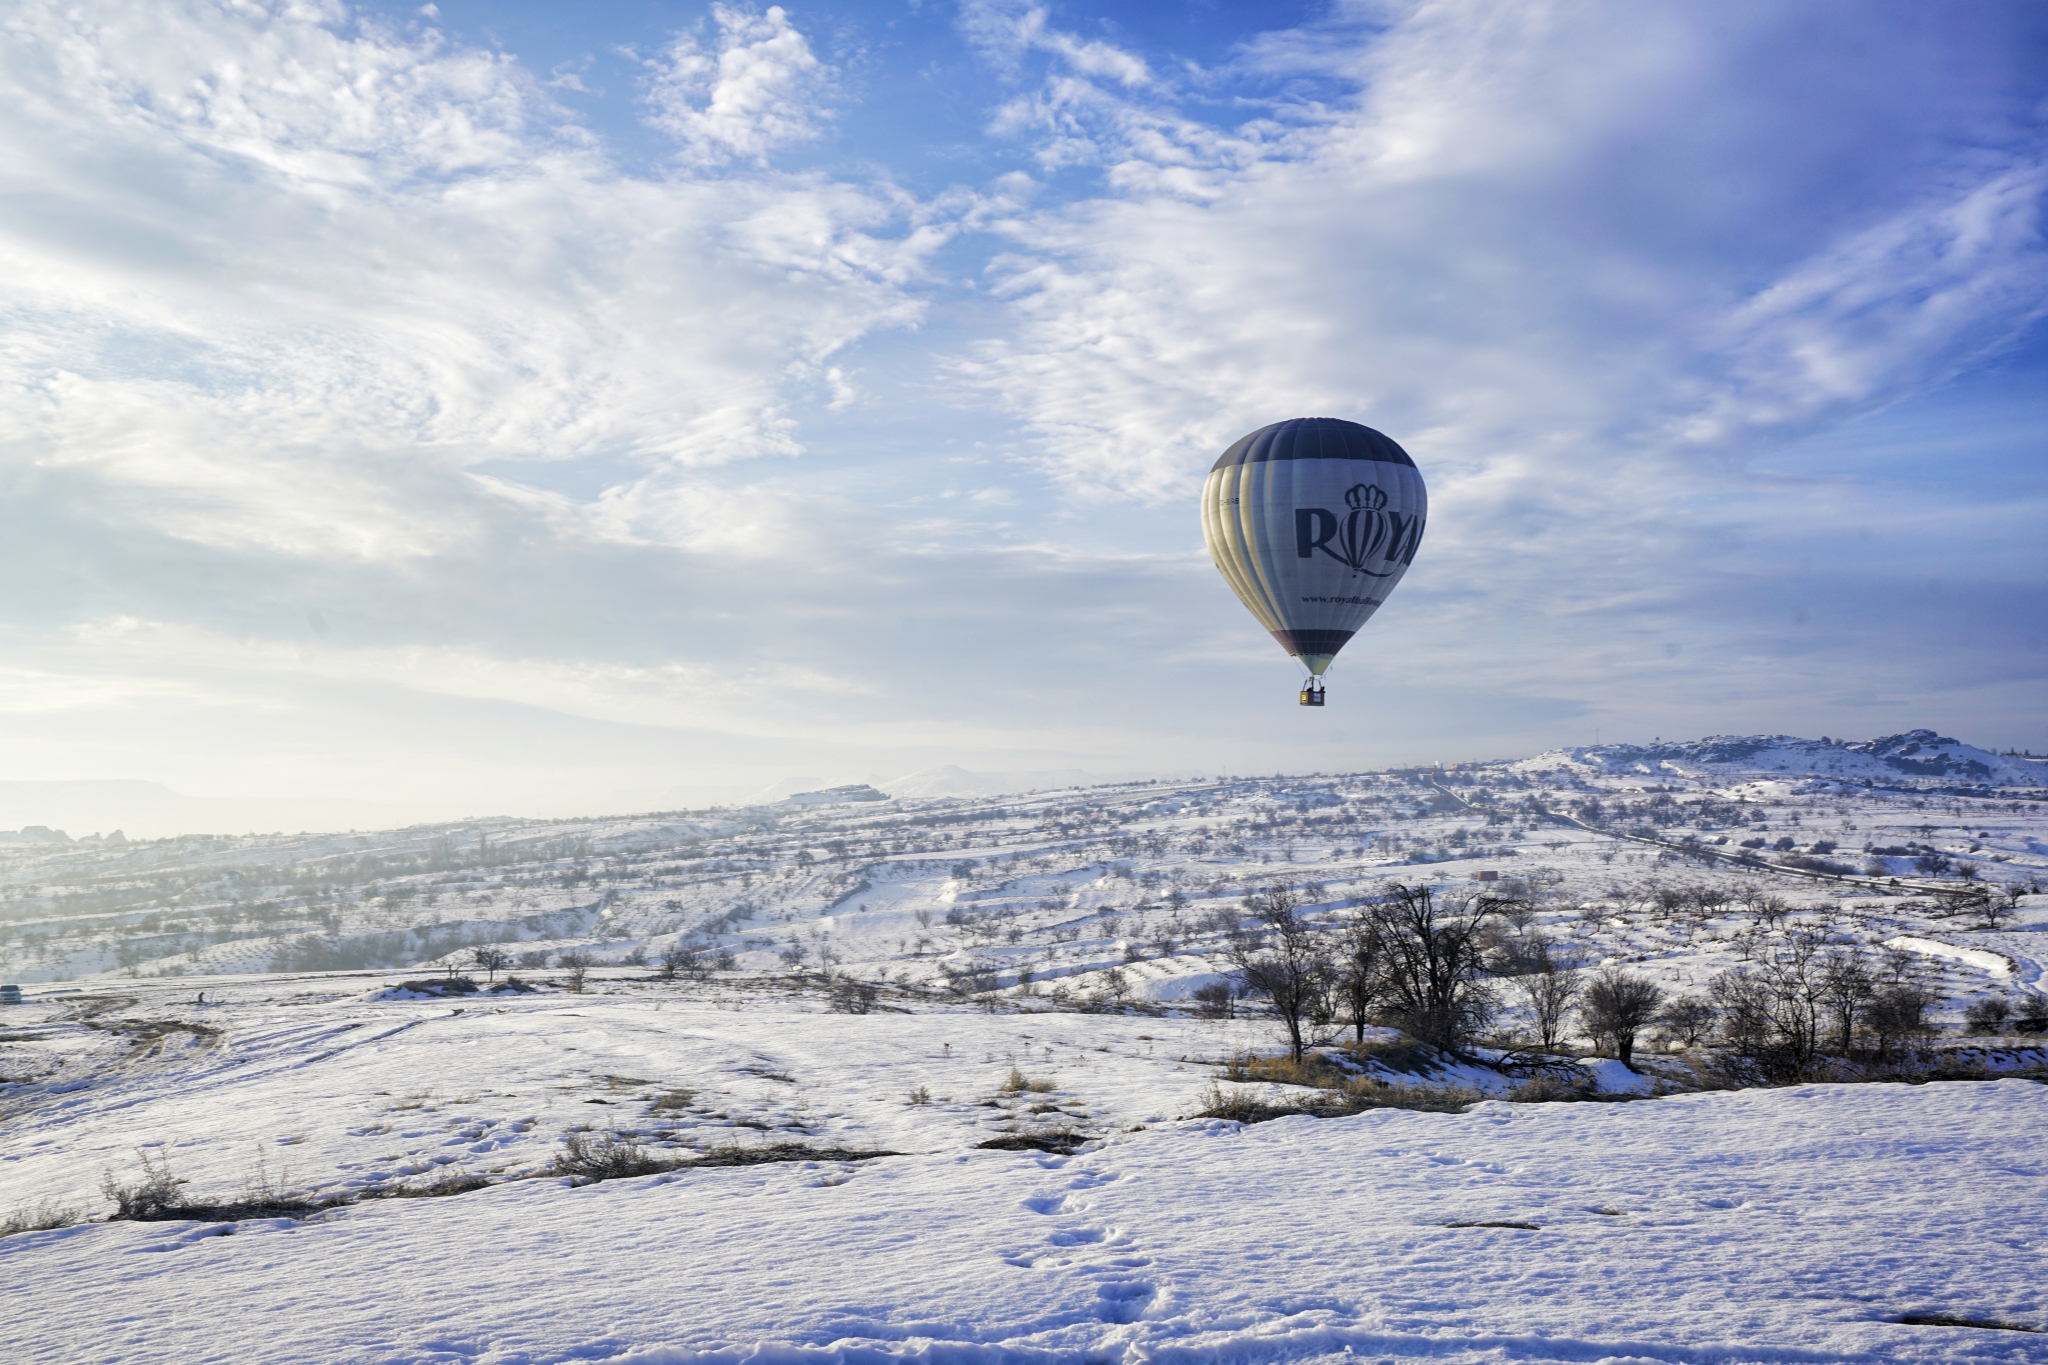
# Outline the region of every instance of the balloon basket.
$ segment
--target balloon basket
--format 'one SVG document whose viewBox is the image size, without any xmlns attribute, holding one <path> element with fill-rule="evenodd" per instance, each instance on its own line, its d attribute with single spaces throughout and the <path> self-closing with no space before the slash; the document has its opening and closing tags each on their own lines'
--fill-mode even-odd
<svg viewBox="0 0 2048 1365">
<path fill-rule="evenodd" d="M 1299 696 L 1299 704 L 1303 706 L 1320 707 L 1325 706 L 1325 696 L 1326 688 L 1312 681 L 1302 687 Z"/>
</svg>

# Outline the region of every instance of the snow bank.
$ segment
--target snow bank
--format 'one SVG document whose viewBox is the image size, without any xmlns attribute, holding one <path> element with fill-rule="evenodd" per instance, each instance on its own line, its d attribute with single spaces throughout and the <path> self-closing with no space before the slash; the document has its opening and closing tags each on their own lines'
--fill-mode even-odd
<svg viewBox="0 0 2048 1365">
<path fill-rule="evenodd" d="M 2011 959 L 2000 953 L 1987 950 L 1961 947 L 1917 936 L 1902 935 L 1886 940 L 1885 946 L 1956 960 L 1978 968 L 1996 976 L 2012 977 L 2016 973 Z"/>
</svg>

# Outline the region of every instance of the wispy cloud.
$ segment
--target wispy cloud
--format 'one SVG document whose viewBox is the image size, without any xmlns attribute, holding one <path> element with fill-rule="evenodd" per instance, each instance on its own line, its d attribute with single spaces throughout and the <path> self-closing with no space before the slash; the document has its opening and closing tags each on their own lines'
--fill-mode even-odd
<svg viewBox="0 0 2048 1365">
<path fill-rule="evenodd" d="M 296 6 L 273 15 L 201 6 L 120 7 L 104 14 L 37 4 L 12 19 L 4 176 L 15 209 L 0 228 L 11 327 L 0 355 L 0 435 L 23 457 L 91 474 L 134 517 L 204 542 L 367 557 L 442 554 L 472 542 L 474 515 L 436 473 L 482 458 L 551 459 L 623 454 L 646 465 L 706 465 L 797 448 L 785 405 L 815 392 L 841 393 L 830 358 L 864 334 L 915 323 L 924 304 L 904 288 L 935 244 L 905 221 L 900 197 L 826 179 L 650 180 L 623 177 L 513 62 Z M 778 11 L 734 26 L 785 27 Z"/>
</svg>

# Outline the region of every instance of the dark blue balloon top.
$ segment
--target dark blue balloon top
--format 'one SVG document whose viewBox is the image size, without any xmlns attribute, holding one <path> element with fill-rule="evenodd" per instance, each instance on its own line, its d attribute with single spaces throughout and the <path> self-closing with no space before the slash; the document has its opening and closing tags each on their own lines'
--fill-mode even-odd
<svg viewBox="0 0 2048 1365">
<path fill-rule="evenodd" d="M 1397 443 L 1377 430 L 1345 420 L 1329 418 L 1299 418 L 1268 425 L 1238 440 L 1212 465 L 1212 471 L 1234 465 L 1279 460 L 1318 459 L 1368 460 L 1414 467 L 1414 461 Z"/>
</svg>

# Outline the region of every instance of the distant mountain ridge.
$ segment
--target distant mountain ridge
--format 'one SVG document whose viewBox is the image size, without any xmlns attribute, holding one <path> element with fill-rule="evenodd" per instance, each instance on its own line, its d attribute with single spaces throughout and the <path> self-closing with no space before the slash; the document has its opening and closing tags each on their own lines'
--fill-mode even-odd
<svg viewBox="0 0 2048 1365">
<path fill-rule="evenodd" d="M 1664 770 L 1679 775 L 1690 769 L 1746 770 L 1763 773 L 1892 782 L 1908 779 L 1991 786 L 2039 787 L 2048 782 L 2048 765 L 1984 750 L 1926 728 L 1857 742 L 1824 737 L 1818 740 L 1786 735 L 1712 736 L 1698 740 L 1644 745 L 1577 746 L 1552 750 L 1509 766 L 1527 772 L 1574 766 L 1607 774 L 1638 773 L 1651 777 Z"/>
<path fill-rule="evenodd" d="M 385 829 L 431 818 L 437 813 L 427 807 L 341 798 L 204 797 L 184 795 L 158 782 L 123 779 L 0 780 L 0 831 L 40 826 L 71 833 L 71 837 L 121 828 L 131 838 L 156 838 L 190 834 L 235 834 L 259 831 Z M 37 836 L 23 833 L 12 842 L 38 842 Z"/>
</svg>

